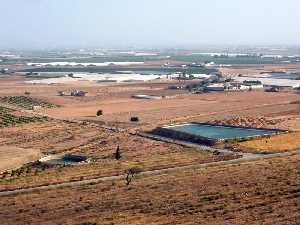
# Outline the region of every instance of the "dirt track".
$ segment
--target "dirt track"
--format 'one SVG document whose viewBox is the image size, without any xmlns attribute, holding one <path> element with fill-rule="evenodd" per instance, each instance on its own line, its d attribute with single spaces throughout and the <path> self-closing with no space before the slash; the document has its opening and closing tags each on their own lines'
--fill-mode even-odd
<svg viewBox="0 0 300 225">
<path fill-rule="evenodd" d="M 207 163 L 195 165 L 187 165 L 167 168 L 163 169 L 144 171 L 138 174 L 138 176 L 143 176 L 156 175 L 164 173 L 172 172 L 177 170 L 192 169 L 223 166 L 227 165 L 244 163 L 252 161 L 265 160 L 280 157 L 284 157 L 296 155 L 300 154 L 300 150 L 290 152 L 280 153 L 265 155 L 256 155 L 256 157 L 247 158 L 240 158 L 226 161 L 214 162 Z M 1 191 L 0 196 L 6 196 L 18 194 L 30 193 L 36 191 L 42 191 L 55 189 L 60 188 L 85 185 L 94 184 L 106 181 L 125 179 L 123 175 L 119 175 L 117 176 L 101 177 L 97 178 L 84 180 L 80 181 L 66 182 L 62 183 L 43 186 L 29 188 L 21 189 L 6 191 Z"/>
</svg>

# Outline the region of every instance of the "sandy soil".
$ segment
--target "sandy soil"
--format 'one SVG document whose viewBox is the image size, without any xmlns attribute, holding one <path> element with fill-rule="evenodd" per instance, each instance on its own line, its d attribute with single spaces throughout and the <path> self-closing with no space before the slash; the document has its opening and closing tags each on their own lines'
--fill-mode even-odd
<svg viewBox="0 0 300 225">
<path fill-rule="evenodd" d="M 129 187 L 122 182 L 104 182 L 99 184 L 34 193 L 2 198 L 0 202 L 0 221 L 4 224 L 74 224 L 81 225 L 94 223 L 99 224 L 223 224 L 272 224 L 296 224 L 300 221 L 299 208 L 299 155 L 294 156 L 199 170 L 186 170 L 155 176 L 148 176 L 135 179 Z M 262 92 L 216 93 L 193 95 L 183 91 L 171 91 L 165 89 L 171 83 L 113 84 L 98 84 L 87 82 L 82 82 L 65 85 L 28 85 L 23 83 L 24 79 L 19 77 L 0 78 L 0 95 L 21 95 L 26 91 L 30 91 L 32 96 L 62 106 L 57 109 L 49 109 L 40 111 L 55 117 L 91 120 L 98 122 L 120 126 L 125 128 L 150 129 L 160 125 L 176 122 L 222 120 L 238 116 L 280 118 L 280 122 L 271 126 L 278 128 L 286 128 L 292 130 L 299 130 L 299 105 L 289 103 L 300 99 L 297 93 L 268 93 Z M 100 128 L 74 123 L 53 120 L 46 122 L 5 128 L 0 130 L 0 144 L 29 149 L 38 148 L 43 153 L 66 153 L 83 154 L 93 159 L 94 163 L 46 169 L 35 168 L 27 174 L 22 174 L 17 177 L 0 177 L 0 189 L 2 190 L 97 177 L 124 174 L 124 170 L 137 166 L 145 170 L 157 169 L 187 164 L 202 163 L 230 159 L 236 155 L 217 155 L 181 146 L 154 141 L 124 132 L 116 133 Z M 82 98 L 57 96 L 57 90 L 66 90 L 75 88 L 89 92 L 88 96 Z M 132 99 L 131 94 L 165 94 L 172 97 L 159 100 L 140 100 Z M 121 146 L 122 160 L 117 162 L 113 157 L 117 144 Z M 128 121 L 131 115 L 140 117 L 140 122 L 135 124 Z M 102 109 L 104 113 L 103 117 L 95 118 L 97 109 Z M 10 157 L 16 157 L 21 153 L 17 151 Z"/>
<path fill-rule="evenodd" d="M 250 116 L 255 117 L 264 116 L 272 118 L 275 117 L 285 117 L 281 123 L 276 126 L 280 128 L 295 130 L 300 130 L 299 117 L 299 113 L 292 113 L 299 109 L 299 104 L 290 104 L 290 102 L 299 100 L 299 94 L 295 93 L 280 93 L 252 92 L 224 93 L 213 93 L 197 95 L 190 94 L 186 91 L 180 90 L 167 90 L 168 86 L 175 83 L 161 82 L 151 82 L 132 84 L 99 84 L 88 82 L 81 82 L 65 85 L 29 85 L 22 83 L 21 77 L 11 77 L 0 82 L 0 95 L 22 95 L 25 91 L 29 91 L 33 97 L 62 106 L 61 108 L 42 110 L 41 112 L 60 118 L 92 120 L 126 128 L 134 128 L 154 127 L 160 125 L 177 122 L 194 121 L 210 121 L 216 119 L 221 120 L 230 118 L 234 116 Z M 57 91 L 62 90 L 71 90 L 76 89 L 83 90 L 88 92 L 88 96 L 84 97 L 63 97 L 57 96 Z M 138 100 L 130 97 L 136 94 L 148 94 L 169 96 L 169 98 L 158 100 Z M 129 122 L 130 116 L 138 116 L 140 119 L 140 123 L 134 124 Z M 95 115 L 99 109 L 103 110 L 103 116 L 98 118 Z"/>
<path fill-rule="evenodd" d="M 94 101 L 82 103 L 65 105 L 65 107 L 57 109 L 51 109 L 44 111 L 49 115 L 72 119 L 84 119 L 100 121 L 126 127 L 134 126 L 141 127 L 150 126 L 150 127 L 177 122 L 196 121 L 206 121 L 214 119 L 223 119 L 234 116 L 268 116 L 268 114 L 285 112 L 288 110 L 296 110 L 299 106 L 289 102 L 299 98 L 298 94 L 284 93 L 246 92 L 244 93 L 217 93 L 197 95 L 182 94 L 173 98 L 158 100 L 137 100 L 129 98 L 110 100 Z M 132 116 L 138 116 L 140 119 L 140 124 L 130 124 L 128 119 Z M 299 130 L 300 128 L 296 123 L 289 123 L 288 129 Z M 100 119 L 94 116 L 99 109 L 103 110 L 104 115 Z M 296 115 L 292 115 L 285 120 L 295 120 L 300 117 Z M 281 123 L 282 127 L 288 124 Z"/>
<path fill-rule="evenodd" d="M 39 159 L 40 159 L 41 155 L 40 151 L 35 149 L 27 149 L 19 148 L 12 146 L 0 146 L 0 173 L 9 170 L 15 169 L 22 166 L 24 164 L 35 161 Z"/>
</svg>

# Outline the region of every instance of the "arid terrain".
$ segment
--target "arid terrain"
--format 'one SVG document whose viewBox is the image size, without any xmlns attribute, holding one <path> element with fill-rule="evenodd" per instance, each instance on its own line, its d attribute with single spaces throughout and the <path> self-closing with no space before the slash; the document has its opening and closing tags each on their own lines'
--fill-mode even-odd
<svg viewBox="0 0 300 225">
<path fill-rule="evenodd" d="M 220 1 L 198 0 L 183 1 L 143 0 L 96 1 L 72 0 L 0 0 L 0 221 L 0 225 L 300 225 L 300 0 L 273 1 L 269 0 Z"/>
<path fill-rule="evenodd" d="M 223 120 L 238 116 L 244 117 L 246 116 L 255 117 L 262 116 L 271 119 L 280 119 L 280 122 L 272 125 L 272 127 L 300 131 L 299 115 L 299 104 L 292 104 L 299 99 L 299 94 L 295 92 L 266 93 L 262 91 L 227 93 L 192 94 L 187 91 L 179 90 L 167 90 L 167 86 L 177 84 L 173 82 L 150 82 L 134 84 L 99 84 L 87 82 L 80 82 L 61 85 L 36 85 L 24 84 L 20 77 L 6 79 L 2 78 L 0 85 L 0 95 L 23 95 L 26 91 L 31 93 L 31 97 L 36 97 L 45 101 L 61 106 L 57 108 L 45 108 L 40 110 L 40 112 L 58 118 L 81 120 L 91 120 L 99 123 L 117 126 L 123 128 L 152 128 L 157 126 L 176 122 L 197 121 L 211 121 L 216 119 Z M 72 88 L 89 92 L 86 97 L 58 96 L 58 91 L 72 90 Z M 148 94 L 166 96 L 166 98 L 158 100 L 153 100 L 133 99 L 131 95 Z M 141 121 L 137 124 L 129 122 L 131 116 L 138 116 Z M 97 118 L 95 113 L 99 110 L 103 110 L 103 116 Z"/>
<path fill-rule="evenodd" d="M 251 140 L 243 142 L 236 144 L 236 147 L 248 152 L 258 152 L 273 153 L 278 152 L 291 151 L 300 149 L 300 132 L 292 132 L 294 133 L 283 134 L 270 137 L 260 138 L 255 140 Z"/>
<path fill-rule="evenodd" d="M 27 149 L 35 148 L 40 149 L 43 154 L 48 154 L 69 153 L 83 155 L 87 156 L 92 159 L 93 163 L 84 163 L 80 165 L 58 168 L 50 168 L 46 169 L 35 167 L 28 173 L 17 176 L 6 176 L 5 179 L 0 180 L 0 190 L 10 189 L 20 187 L 29 187 L 61 182 L 91 178 L 102 176 L 109 176 L 123 174 L 125 170 L 134 167 L 138 167 L 143 170 L 149 170 L 160 169 L 184 165 L 195 164 L 237 158 L 239 154 L 222 154 L 216 155 L 196 149 L 155 141 L 141 137 L 124 133 L 109 132 L 101 128 L 96 128 L 73 124 L 57 122 L 50 122 L 48 123 L 37 123 L 2 129 L 1 134 L 1 145 L 17 146 Z M 122 156 L 122 160 L 116 161 L 113 154 L 119 144 Z"/>
<path fill-rule="evenodd" d="M 0 173 L 7 170 L 11 170 L 17 168 L 22 167 L 24 164 L 36 161 L 40 159 L 41 155 L 39 151 L 40 150 L 29 149 L 25 149 L 9 146 L 1 145 L 0 150 L 0 162 L 1 160 L 0 169 Z"/>
<path fill-rule="evenodd" d="M 299 220 L 299 154 L 299 142 L 300 120 L 299 93 L 295 91 L 272 93 L 261 91 L 193 94 L 186 90 L 169 90 L 168 86 L 187 84 L 191 81 L 172 81 L 162 80 L 140 83 L 99 83 L 84 81 L 55 85 L 34 85 L 23 82 L 31 79 L 18 76 L 1 76 L 0 81 L 0 146 L 1 170 L 8 170 L 0 176 L 0 211 L 1 224 L 192 224 L 297 224 Z M 228 146 L 240 149 L 239 151 L 227 151 L 182 143 L 154 140 L 139 134 L 162 125 L 194 121 L 238 126 L 289 130 L 292 133 L 235 143 Z M 69 154 L 88 157 L 88 161 L 73 165 L 46 165 L 34 160 L 58 154 Z M 59 91 L 76 90 L 87 91 L 87 97 L 58 96 Z M 161 99 L 135 99 L 131 97 L 138 94 L 165 96 Z M 134 168 L 137 172 L 129 186 L 125 183 L 126 172 Z M 119 146 L 121 158 L 116 160 L 116 150 Z M 287 152 L 291 155 L 272 155 L 272 153 Z M 130 121 L 130 117 L 139 117 L 137 122 Z M 97 116 L 97 110 L 102 110 L 103 115 Z M 269 153 L 271 158 L 264 158 L 264 153 Z"/>
<path fill-rule="evenodd" d="M 137 177 L 129 187 L 125 185 L 125 180 L 103 182 L 99 184 L 30 193 L 6 197 L 1 197 L 0 209 L 0 216 L 3 224 L 76 224 L 80 225 L 87 224 L 295 224 L 299 224 L 300 217 L 299 192 L 299 163 L 300 157 L 296 156 L 225 166 L 202 169 L 184 170 L 153 176 L 147 176 Z"/>
</svg>

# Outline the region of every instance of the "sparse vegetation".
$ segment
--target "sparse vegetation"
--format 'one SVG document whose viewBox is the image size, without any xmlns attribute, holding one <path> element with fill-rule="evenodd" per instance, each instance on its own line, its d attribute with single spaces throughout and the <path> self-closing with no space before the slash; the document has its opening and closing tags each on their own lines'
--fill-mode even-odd
<svg viewBox="0 0 300 225">
<path fill-rule="evenodd" d="M 98 117 L 103 115 L 103 111 L 102 110 L 98 110 L 96 114 L 97 116 Z"/>
<path fill-rule="evenodd" d="M 118 144 L 116 151 L 114 155 L 116 160 L 120 160 L 121 158 L 121 153 L 119 145 Z"/>
<path fill-rule="evenodd" d="M 71 154 L 80 155 L 84 155 L 93 160 L 88 164 L 77 165 L 76 167 L 69 166 L 58 168 L 47 168 L 44 170 L 34 170 L 29 174 L 13 180 L 8 179 L 7 182 L 0 182 L 0 190 L 42 185 L 50 183 L 64 182 L 72 180 L 77 180 L 93 178 L 101 176 L 108 176 L 118 174 L 123 174 L 126 169 L 138 167 L 144 170 L 151 170 L 160 169 L 182 165 L 196 164 L 238 158 L 239 156 L 235 154 L 221 154 L 217 156 L 210 153 L 173 144 L 168 144 L 128 134 L 124 132 L 118 133 L 113 133 L 102 128 L 92 127 L 75 123 L 71 123 L 49 120 L 51 121 L 26 124 L 19 126 L 0 129 L 0 145 L 11 145 L 28 149 L 38 149 L 45 154 L 58 154 L 67 152 Z M 122 160 L 115 160 L 116 144 L 120 145 L 120 149 Z"/>
<path fill-rule="evenodd" d="M 189 95 L 186 90 L 166 90 L 170 84 L 177 86 L 187 85 L 194 86 L 189 81 L 179 82 L 162 80 L 158 82 L 132 83 L 102 85 L 91 82 L 80 81 L 64 85 L 32 85 L 19 83 L 20 89 L 7 91 L 2 77 L 0 86 L 4 88 L 1 93 L 7 95 L 16 95 L 21 92 L 24 96 L 9 96 L 0 98 L 0 103 L 8 107 L 28 109 L 44 107 L 40 112 L 58 119 L 25 120 L 24 117 L 33 118 L 27 110 L 14 110 L 2 107 L 0 113 L 4 118 L 5 125 L 0 129 L 0 145 L 18 147 L 20 158 L 24 159 L 25 151 L 36 152 L 36 157 L 25 162 L 20 160 L 18 165 L 10 164 L 9 171 L 0 175 L 0 192 L 11 190 L 63 183 L 83 181 L 82 185 L 66 186 L 51 190 L 43 190 L 8 196 L 1 196 L 0 207 L 0 220 L 9 225 L 18 223 L 33 224 L 108 224 L 250 224 L 254 221 L 258 224 L 297 224 L 300 218 L 299 169 L 299 155 L 286 157 L 234 163 L 230 165 L 223 163 L 189 169 L 186 165 L 196 165 L 239 158 L 239 153 L 225 153 L 218 151 L 203 151 L 192 146 L 188 147 L 141 137 L 137 133 L 162 125 L 185 122 L 216 120 L 222 121 L 240 117 L 247 119 L 236 120 L 237 124 L 253 126 L 275 126 L 283 129 L 292 127 L 296 131 L 299 112 L 297 105 L 297 96 L 292 93 L 272 93 L 258 92 L 236 93 L 217 93 L 198 95 Z M 47 166 L 42 163 L 30 163 L 44 155 L 61 154 L 84 155 L 89 159 L 87 163 L 71 166 Z M 83 99 L 67 97 L 61 98 L 53 95 L 61 88 L 66 90 L 71 87 L 80 90 L 87 90 L 90 94 Z M 294 139 L 274 140 L 266 137 L 256 146 L 267 146 L 272 144 L 286 148 L 287 143 L 297 143 L 298 136 Z M 133 101 L 130 95 L 144 93 L 170 97 L 162 100 L 148 101 Z M 48 109 L 56 106 L 48 106 L 37 103 L 42 102 L 48 105 L 46 98 L 64 107 L 57 109 Z M 5 158 L 10 162 L 16 154 L 10 149 L 4 149 L 3 153 L 10 152 Z M 248 143 L 243 140 L 235 140 L 224 145 L 230 146 Z M 109 177 L 97 183 L 95 178 Z M 155 171 L 154 175 L 150 172 L 138 175 L 142 171 Z M 28 163 L 32 166 L 17 168 Z M 232 67 L 219 68 L 231 71 Z M 19 80 L 24 78 L 17 77 L 9 80 Z M 84 184 L 87 180 L 92 181 L 88 185 Z M 166 168 L 175 168 L 167 172 Z"/>
<path fill-rule="evenodd" d="M 242 150 L 248 152 L 263 152 L 267 153 L 282 152 L 288 151 L 299 150 L 300 148 L 300 132 L 294 132 L 292 133 L 282 134 L 273 136 L 260 138 L 237 143 L 238 144 L 233 144 L 233 145 Z"/>
<path fill-rule="evenodd" d="M 130 184 L 135 176 L 141 172 L 142 170 L 140 168 L 134 167 L 136 168 L 131 168 L 125 171 L 125 179 L 127 187 L 129 184 L 130 186 Z"/>
<path fill-rule="evenodd" d="M 9 225 L 17 224 L 14 221 L 23 221 L 27 224 L 43 224 L 49 222 L 49 216 L 52 224 L 62 224 L 66 221 L 70 224 L 86 223 L 113 224 L 170 224 L 252 224 L 254 217 L 256 224 L 297 224 L 300 215 L 299 164 L 299 156 L 295 156 L 247 163 L 237 165 L 233 165 L 192 170 L 181 170 L 171 173 L 152 176 L 144 176 L 134 180 L 134 185 L 129 187 L 124 185 L 124 181 L 115 181 L 115 186 L 109 181 L 96 184 L 45 191 L 5 197 L 1 197 L 0 208 L 0 218 L 5 218 L 5 223 Z"/>
<path fill-rule="evenodd" d="M 130 118 L 130 121 L 133 122 L 139 122 L 139 117 L 134 116 Z"/>
</svg>

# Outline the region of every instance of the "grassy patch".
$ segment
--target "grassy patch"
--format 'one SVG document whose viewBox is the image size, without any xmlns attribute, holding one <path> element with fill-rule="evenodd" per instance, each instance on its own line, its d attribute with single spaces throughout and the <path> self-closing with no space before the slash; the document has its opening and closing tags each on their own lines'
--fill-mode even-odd
<svg viewBox="0 0 300 225">
<path fill-rule="evenodd" d="M 251 140 L 246 141 L 235 144 L 235 146 L 243 150 L 248 150 L 252 152 L 266 152 L 270 153 L 275 152 L 280 152 L 291 151 L 300 149 L 300 132 L 293 132 L 295 133 L 290 133 L 278 135 Z"/>
</svg>

